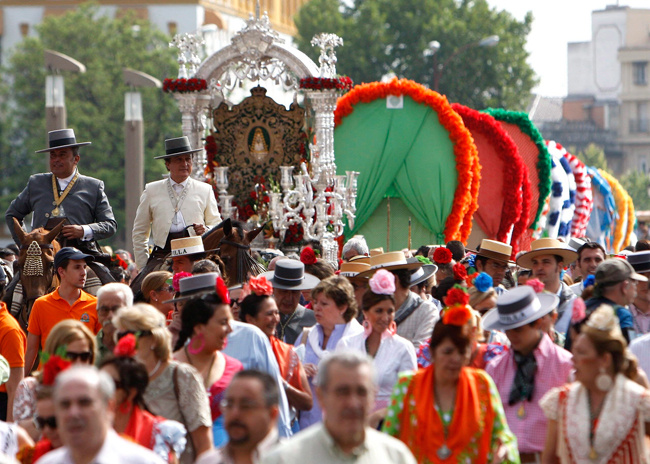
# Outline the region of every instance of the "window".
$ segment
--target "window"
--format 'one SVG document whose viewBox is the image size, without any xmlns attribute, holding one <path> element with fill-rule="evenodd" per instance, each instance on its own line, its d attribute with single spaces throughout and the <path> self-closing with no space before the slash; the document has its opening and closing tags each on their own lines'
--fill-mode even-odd
<svg viewBox="0 0 650 464">
<path fill-rule="evenodd" d="M 647 85 L 647 66 L 648 62 L 644 61 L 645 62 L 633 62 L 633 76 L 635 85 Z"/>
<path fill-rule="evenodd" d="M 29 33 L 29 24 L 27 23 L 20 23 L 20 25 L 19 26 L 22 37 L 26 37 Z"/>
<path fill-rule="evenodd" d="M 168 27 L 168 31 L 169 33 L 172 37 L 176 35 L 177 33 L 177 23 L 172 21 L 170 23 L 169 21 L 167 25 Z"/>
</svg>

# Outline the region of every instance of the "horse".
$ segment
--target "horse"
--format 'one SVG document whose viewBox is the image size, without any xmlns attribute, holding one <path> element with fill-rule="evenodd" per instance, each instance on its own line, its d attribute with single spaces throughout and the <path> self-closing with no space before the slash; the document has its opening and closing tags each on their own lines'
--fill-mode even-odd
<svg viewBox="0 0 650 464">
<path fill-rule="evenodd" d="M 63 221 L 49 231 L 41 227 L 33 230 L 28 234 L 14 217 L 14 229 L 20 242 L 20 250 L 18 258 L 18 271 L 9 285 L 4 300 L 13 315 L 25 331 L 27 327 L 30 313 L 35 300 L 57 288 L 59 281 L 53 267 L 54 257 L 61 247 L 56 239 L 64 225 Z M 100 280 L 93 270 L 89 269 L 84 291 L 94 295 L 104 282 Z"/>
</svg>

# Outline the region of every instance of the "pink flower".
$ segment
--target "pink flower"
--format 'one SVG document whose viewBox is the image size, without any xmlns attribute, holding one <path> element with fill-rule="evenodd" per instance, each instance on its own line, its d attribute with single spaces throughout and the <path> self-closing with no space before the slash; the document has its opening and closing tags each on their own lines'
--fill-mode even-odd
<svg viewBox="0 0 650 464">
<path fill-rule="evenodd" d="M 538 279 L 529 279 L 526 283 L 526 285 L 530 286 L 534 289 L 535 293 L 540 293 L 544 291 L 545 287 L 544 283 L 543 283 Z"/>
<path fill-rule="evenodd" d="M 174 274 L 172 282 L 173 287 L 176 292 L 180 292 L 179 283 L 180 280 L 186 277 L 191 277 L 192 275 L 191 273 L 185 272 L 179 272 L 175 274 Z"/>
<path fill-rule="evenodd" d="M 573 305 L 573 309 L 571 319 L 571 323 L 574 324 L 583 321 L 586 317 L 586 306 L 584 300 L 581 298 L 575 298 Z"/>
<path fill-rule="evenodd" d="M 387 295 L 392 295 L 395 291 L 395 276 L 390 272 L 383 269 L 379 269 L 369 281 L 369 285 L 372 292 L 376 294 Z"/>
</svg>

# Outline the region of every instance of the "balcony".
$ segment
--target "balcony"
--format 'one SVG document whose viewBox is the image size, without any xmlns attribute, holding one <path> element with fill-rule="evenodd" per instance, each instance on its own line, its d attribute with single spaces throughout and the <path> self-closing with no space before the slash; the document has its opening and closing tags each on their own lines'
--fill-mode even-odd
<svg viewBox="0 0 650 464">
<path fill-rule="evenodd" d="M 650 119 L 629 119 L 629 130 L 630 134 L 643 133 L 650 133 Z"/>
</svg>

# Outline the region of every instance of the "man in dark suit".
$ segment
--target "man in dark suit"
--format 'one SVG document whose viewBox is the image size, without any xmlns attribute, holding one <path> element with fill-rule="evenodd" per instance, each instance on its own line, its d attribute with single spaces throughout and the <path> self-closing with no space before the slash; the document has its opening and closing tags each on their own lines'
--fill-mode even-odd
<svg viewBox="0 0 650 464">
<path fill-rule="evenodd" d="M 63 129 L 49 132 L 49 147 L 36 153 L 49 152 L 50 173 L 35 174 L 30 177 L 26 187 L 11 204 L 6 212 L 6 220 L 14 239 L 18 244 L 18 238 L 14 231 L 13 217 L 22 225 L 25 216 L 33 212 L 32 228 L 44 227 L 50 219 L 67 218 L 67 223 L 63 228 L 59 239 L 65 238 L 63 246 L 74 246 L 87 253 L 95 255 L 99 254 L 100 250 L 96 240 L 108 238 L 115 234 L 117 226 L 112 210 L 104 190 L 104 183 L 100 180 L 79 174 L 77 167 L 79 160 L 79 147 L 89 145 L 90 142 L 77 143 L 73 129 Z"/>
</svg>

